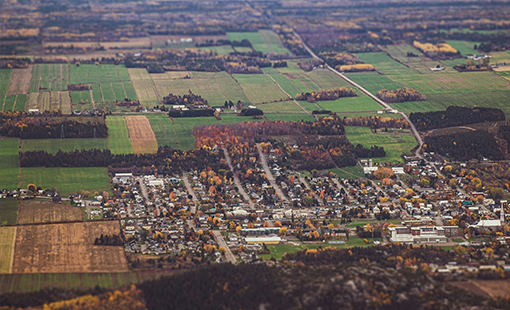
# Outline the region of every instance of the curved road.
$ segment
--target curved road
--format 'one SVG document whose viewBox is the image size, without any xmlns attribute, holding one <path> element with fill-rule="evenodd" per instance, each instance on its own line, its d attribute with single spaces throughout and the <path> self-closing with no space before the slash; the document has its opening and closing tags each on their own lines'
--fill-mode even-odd
<svg viewBox="0 0 510 310">
<path fill-rule="evenodd" d="M 421 158 L 420 153 L 422 147 L 424 143 L 416 128 L 409 118 L 406 114 L 395 109 L 371 93 L 363 87 L 350 79 L 330 66 L 320 58 L 306 45 L 302 39 L 299 34 L 294 31 L 294 35 L 300 40 L 304 48 L 311 54 L 313 58 L 323 61 L 328 69 L 339 76 L 350 84 L 356 87 L 362 92 L 374 100 L 386 109 L 389 110 L 395 111 L 403 117 L 410 125 L 412 131 L 419 145 L 415 152 L 416 156 Z"/>
</svg>

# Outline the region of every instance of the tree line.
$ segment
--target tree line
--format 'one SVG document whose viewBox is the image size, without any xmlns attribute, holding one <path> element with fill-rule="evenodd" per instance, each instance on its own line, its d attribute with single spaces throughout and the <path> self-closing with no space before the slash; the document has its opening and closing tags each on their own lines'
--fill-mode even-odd
<svg viewBox="0 0 510 310">
<path fill-rule="evenodd" d="M 504 156 L 495 138 L 492 134 L 485 131 L 467 131 L 469 132 L 456 133 L 447 135 L 429 136 L 425 137 L 425 147 L 428 152 L 435 152 L 455 160 L 464 161 L 472 159 L 479 159 L 486 158 L 496 160 L 502 160 Z"/>
<path fill-rule="evenodd" d="M 18 137 L 22 139 L 54 139 L 61 138 L 61 134 L 66 138 L 104 138 L 108 137 L 108 129 L 105 123 L 94 121 L 85 122 L 70 120 L 65 120 L 61 122 L 38 118 L 3 119 L 2 117 L 0 127 L 0 135 L 10 137 Z"/>
<path fill-rule="evenodd" d="M 422 94 L 415 90 L 411 88 L 406 88 L 404 89 L 399 89 L 393 90 L 383 89 L 377 92 L 377 96 L 384 101 L 388 103 L 400 103 L 410 101 L 423 101 L 427 99 Z"/>
<path fill-rule="evenodd" d="M 502 110 L 493 108 L 473 107 L 468 107 L 450 106 L 444 111 L 419 112 L 410 114 L 410 120 L 414 123 L 418 130 L 425 130 L 458 126 L 489 121 L 500 121 L 506 119 L 505 114 Z"/>
<path fill-rule="evenodd" d="M 309 102 L 324 101 L 329 101 L 344 97 L 353 97 L 357 96 L 355 89 L 349 88 L 345 88 L 340 88 L 328 90 L 322 90 L 318 92 L 305 93 L 297 94 L 295 98 L 297 100 L 305 100 Z"/>
</svg>

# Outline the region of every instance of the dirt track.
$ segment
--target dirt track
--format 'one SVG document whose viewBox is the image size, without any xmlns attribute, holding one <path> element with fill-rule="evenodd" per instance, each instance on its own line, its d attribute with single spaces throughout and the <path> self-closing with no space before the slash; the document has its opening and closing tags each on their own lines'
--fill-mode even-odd
<svg viewBox="0 0 510 310">
<path fill-rule="evenodd" d="M 156 153 L 158 146 L 156 138 L 149 121 L 145 116 L 141 115 L 128 115 L 130 116 L 125 116 L 126 124 L 128 128 L 129 135 L 134 153 L 137 154 L 152 153 Z"/>
<path fill-rule="evenodd" d="M 16 273 L 48 273 L 89 272 L 123 272 L 128 271 L 126 258 L 122 246 L 94 246 L 94 240 L 102 234 L 107 235 L 120 234 L 119 222 L 85 222 L 83 223 L 55 224 L 23 226 L 17 227 L 14 260 L 12 271 Z"/>
</svg>

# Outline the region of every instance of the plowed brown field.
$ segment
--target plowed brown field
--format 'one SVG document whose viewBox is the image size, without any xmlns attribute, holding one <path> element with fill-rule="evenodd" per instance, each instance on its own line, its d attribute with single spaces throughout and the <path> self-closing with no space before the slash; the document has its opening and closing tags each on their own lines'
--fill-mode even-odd
<svg viewBox="0 0 510 310">
<path fill-rule="evenodd" d="M 87 272 L 128 272 L 127 261 L 122 246 L 94 246 L 94 240 L 102 234 L 107 235 L 120 234 L 119 222 L 114 221 L 94 222 L 38 225 L 21 226 L 17 227 L 14 261 L 12 271 L 16 273 L 54 273 Z"/>
<path fill-rule="evenodd" d="M 140 115 L 132 115 L 128 116 L 125 116 L 126 123 L 134 154 L 156 153 L 158 146 L 156 138 L 149 121 L 146 116 Z"/>
<path fill-rule="evenodd" d="M 82 208 L 76 207 L 72 207 L 69 205 L 54 203 L 47 201 L 23 201 L 20 205 L 18 216 L 18 224 L 34 223 L 57 222 L 66 222 L 79 221 L 83 220 L 83 213 Z"/>
<path fill-rule="evenodd" d="M 7 95 L 28 94 L 29 87 L 32 75 L 32 64 L 26 69 L 13 69 L 8 89 L 7 91 Z"/>
</svg>

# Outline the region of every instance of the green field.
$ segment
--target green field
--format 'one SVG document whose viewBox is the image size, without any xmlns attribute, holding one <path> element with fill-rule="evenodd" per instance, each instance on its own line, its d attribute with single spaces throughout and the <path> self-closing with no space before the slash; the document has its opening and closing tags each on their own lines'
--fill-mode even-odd
<svg viewBox="0 0 510 310">
<path fill-rule="evenodd" d="M 281 113 L 288 112 L 293 112 L 304 113 L 304 112 L 295 102 L 291 100 L 287 100 L 287 101 L 263 104 L 258 105 L 257 107 L 265 112 L 283 112 Z"/>
<path fill-rule="evenodd" d="M 325 110 L 329 110 L 333 112 L 340 112 L 363 111 L 373 111 L 382 109 L 382 106 L 375 101 L 369 97 L 365 95 L 358 91 L 359 97 L 350 97 L 342 98 L 332 101 L 320 101 L 316 103 Z"/>
<path fill-rule="evenodd" d="M 43 150 L 49 153 L 55 154 L 60 150 L 68 152 L 76 150 L 109 149 L 109 142 L 107 138 L 100 139 L 86 138 L 81 138 L 79 139 L 29 139 L 23 140 L 22 147 L 22 152 L 32 151 L 36 151 Z"/>
<path fill-rule="evenodd" d="M 414 62 L 418 62 L 422 61 L 421 57 L 423 57 L 423 53 L 412 46 L 408 44 L 399 44 L 397 45 L 388 45 L 385 50 L 390 54 L 392 58 L 396 59 L 401 62 L 406 64 Z M 408 58 L 407 53 L 411 53 L 418 56 L 419 57 L 409 57 Z"/>
<path fill-rule="evenodd" d="M 16 99 L 16 95 L 8 95 L 10 96 L 6 96 L 5 99 L 3 110 L 5 112 L 9 111 L 13 111 L 14 110 L 14 106 Z"/>
<path fill-rule="evenodd" d="M 369 64 L 375 66 L 376 70 L 385 74 L 398 74 L 405 73 L 413 71 L 412 70 L 389 57 L 385 52 L 376 52 L 374 53 L 357 53 L 356 56 L 361 59 L 364 63 Z"/>
<path fill-rule="evenodd" d="M 461 54 L 462 56 L 466 56 L 470 54 L 478 54 L 478 52 L 474 49 L 474 45 L 475 45 L 479 46 L 480 42 L 457 41 L 458 40 L 447 40 L 446 43 L 450 44 L 453 48 L 457 49 Z"/>
<path fill-rule="evenodd" d="M 6 199 L 0 199 L 0 225 L 13 225 L 17 223 L 17 216 L 19 207 L 18 204 L 18 200 L 14 198 L 10 198 Z"/>
<path fill-rule="evenodd" d="M 0 109 L 3 105 L 5 96 L 6 96 L 9 85 L 12 72 L 12 69 L 0 69 Z"/>
<path fill-rule="evenodd" d="M 234 74 L 233 76 L 235 80 L 239 83 L 243 91 L 247 95 L 248 99 L 252 104 L 256 104 L 272 102 L 277 101 L 288 98 L 287 96 L 278 86 L 268 75 L 254 74 Z"/>
<path fill-rule="evenodd" d="M 397 138 L 393 138 L 391 134 L 385 134 L 381 133 L 376 134 L 372 133 L 371 129 L 367 127 L 362 127 L 346 126 L 345 129 L 347 138 L 353 145 L 362 144 L 363 146 L 368 148 L 374 145 L 381 146 L 385 149 L 387 156 L 382 158 L 373 158 L 373 161 L 377 163 L 386 162 L 404 162 L 400 155 L 404 152 L 410 152 L 417 144 L 413 136 L 397 134 Z M 406 142 L 402 144 L 396 141 L 403 138 Z"/>
<path fill-rule="evenodd" d="M 18 188 L 19 174 L 19 154 L 18 156 L 20 141 L 17 139 L 10 139 L 8 140 L 0 139 L 0 190 L 4 189 L 13 190 Z"/>
<path fill-rule="evenodd" d="M 366 89 L 373 94 L 376 95 L 379 90 L 384 89 L 394 90 L 400 88 L 404 88 L 401 84 L 396 83 L 386 76 L 375 72 L 365 72 L 361 73 L 352 73 L 346 74 L 346 76 Z"/>
<path fill-rule="evenodd" d="M 257 32 L 231 32 L 227 33 L 229 40 L 234 41 L 234 40 L 241 41 L 245 38 L 251 42 L 253 49 L 254 49 L 263 53 L 267 53 L 286 54 L 291 55 L 290 51 L 283 46 L 283 44 L 277 34 L 270 30 L 261 30 Z M 241 52 L 237 47 L 234 48 L 238 51 Z"/>
<path fill-rule="evenodd" d="M 308 114 L 301 113 L 299 114 L 295 113 L 291 114 L 271 114 L 267 113 L 269 114 L 265 114 L 265 118 L 269 121 L 281 121 L 294 122 L 307 121 L 314 122 L 315 120 L 313 116 Z"/>
<path fill-rule="evenodd" d="M 73 105 L 74 103 L 87 102 L 91 102 L 90 91 L 72 91 L 70 92 L 71 96 Z"/>
<path fill-rule="evenodd" d="M 40 186 L 44 189 L 58 188 L 62 197 L 66 197 L 70 194 L 76 193 L 79 190 L 87 190 L 92 192 L 97 191 L 101 192 L 110 190 L 110 180 L 108 174 L 108 168 L 85 168 L 21 168 L 21 175 L 22 187 L 26 188 L 28 184 L 35 184 L 36 186 Z"/>
<path fill-rule="evenodd" d="M 357 165 L 353 167 L 344 167 L 340 169 L 330 169 L 329 171 L 333 172 L 334 173 L 339 177 L 337 178 L 365 178 L 365 174 L 363 172 L 363 168 L 358 165 Z"/>
<path fill-rule="evenodd" d="M 25 94 L 18 94 L 16 100 L 16 105 L 15 103 L 14 111 L 24 111 L 25 109 L 27 99 L 27 95 Z"/>
<path fill-rule="evenodd" d="M 221 115 L 222 120 L 218 121 L 216 118 L 212 117 L 175 118 L 173 123 L 168 116 L 157 114 L 145 115 L 149 120 L 156 137 L 159 146 L 169 146 L 176 149 L 188 150 L 195 149 L 195 145 L 196 141 L 193 135 L 193 127 L 196 125 L 231 124 L 246 121 L 259 121 L 253 119 L 250 117 L 239 117 L 236 115 Z"/>
<path fill-rule="evenodd" d="M 134 272 L 128 272 L 126 273 L 52 273 L 28 274 L 0 274 L 0 294 L 14 292 L 30 292 L 56 288 L 78 290 L 80 291 L 93 289 L 97 286 L 106 289 L 113 289 L 127 286 L 158 278 L 163 275 L 172 273 Z"/>
<path fill-rule="evenodd" d="M 106 122 L 108 129 L 107 148 L 114 154 L 124 154 L 133 153 L 133 151 L 130 138 L 129 138 L 127 126 L 125 121 L 124 116 L 120 115 L 115 116 L 113 115 L 109 115 L 106 120 Z"/>
<path fill-rule="evenodd" d="M 62 91 L 66 90 L 69 83 L 69 66 L 66 62 L 62 64 L 34 64 L 32 71 L 32 76 L 29 87 L 29 92 L 34 93 L 40 91 L 46 92 L 47 91 Z"/>
<path fill-rule="evenodd" d="M 217 46 L 201 47 L 200 50 L 208 50 L 219 55 L 227 55 L 231 53 L 235 52 L 233 48 L 229 45 L 223 45 L 221 46 Z"/>
<path fill-rule="evenodd" d="M 177 95 L 185 95 L 191 90 L 194 94 L 199 95 L 206 99 L 211 106 L 223 106 L 225 101 L 230 100 L 234 102 L 240 100 L 244 102 L 249 102 L 242 90 L 236 82 L 227 72 L 183 72 L 183 74 L 188 74 L 191 78 L 185 79 L 174 73 L 158 74 L 150 74 L 156 87 L 157 91 L 161 97 L 167 96 L 171 93 Z M 139 89 L 136 85 L 137 82 L 134 80 L 135 86 Z"/>
<path fill-rule="evenodd" d="M 0 227 L 0 273 L 10 273 L 12 270 L 12 262 L 14 247 L 14 243 L 16 231 L 16 227 Z M 1 286 L 1 281 L 0 284 Z"/>
</svg>

